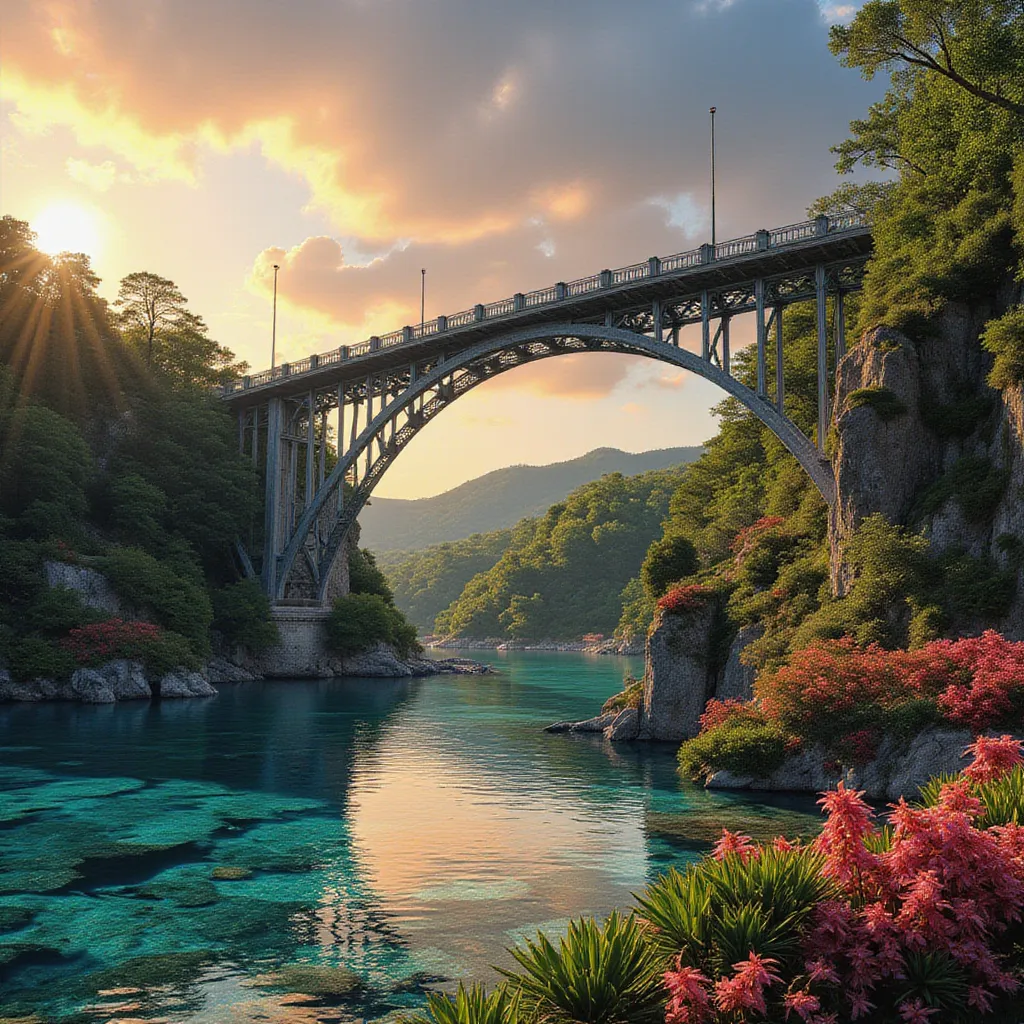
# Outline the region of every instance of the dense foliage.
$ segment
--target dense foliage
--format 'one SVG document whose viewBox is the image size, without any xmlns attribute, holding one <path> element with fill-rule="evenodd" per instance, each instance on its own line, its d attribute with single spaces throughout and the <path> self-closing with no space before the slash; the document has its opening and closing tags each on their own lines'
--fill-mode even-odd
<svg viewBox="0 0 1024 1024">
<path fill-rule="evenodd" d="M 459 598 L 468 582 L 477 575 L 490 570 L 507 550 L 512 541 L 512 530 L 498 530 L 488 533 L 476 533 L 462 540 L 444 543 L 415 552 L 390 553 L 378 556 L 378 562 L 386 573 L 393 590 L 395 602 L 417 627 L 424 631 L 432 631 L 437 616 Z"/>
<path fill-rule="evenodd" d="M 622 614 L 622 588 L 639 569 L 649 545 L 659 533 L 671 493 L 684 473 L 680 470 L 664 470 L 627 478 L 615 473 L 579 488 L 540 518 L 522 521 L 513 529 L 508 548 L 493 567 L 469 580 L 458 599 L 436 618 L 436 632 L 480 636 L 506 636 L 514 639 L 573 638 L 592 632 L 611 633 Z"/>
<path fill-rule="evenodd" d="M 36 250 L 27 224 L 5 216 L 0 226 L 0 479 L 0 658 L 18 678 L 67 675 L 77 662 L 95 660 L 103 651 L 136 652 L 152 666 L 191 663 L 210 654 L 214 594 L 223 635 L 257 647 L 274 639 L 267 603 L 254 597 L 251 583 L 239 583 L 232 555 L 235 538 L 250 538 L 259 517 L 259 485 L 252 466 L 237 455 L 237 429 L 208 388 L 231 355 L 219 347 L 212 363 L 196 350 L 179 351 L 178 324 L 155 324 L 150 366 L 137 353 L 132 334 L 96 293 L 97 280 L 85 256 L 66 254 L 51 259 Z M 43 575 L 44 561 L 70 562 L 103 573 L 138 624 L 100 623 L 72 592 L 47 588 Z M 197 317 L 189 329 L 206 332 Z"/>
<path fill-rule="evenodd" d="M 672 869 L 637 896 L 638 907 L 628 918 L 613 913 L 603 926 L 592 920 L 575 921 L 557 945 L 542 935 L 512 952 L 518 966 L 490 996 L 480 989 L 432 997 L 416 1024 L 538 1024 L 542 1021 L 613 1021 L 641 1024 L 656 1015 L 668 1024 L 728 1024 L 793 1021 L 809 1024 L 891 1024 L 964 1024 L 973 1020 L 1017 1021 L 1024 959 L 1024 771 L 1019 742 L 1006 737 L 980 740 L 966 751 L 974 760 L 960 775 L 933 780 L 922 792 L 922 805 L 895 804 L 881 824 L 861 794 L 839 785 L 820 799 L 827 819 L 819 835 L 809 843 L 782 837 L 764 845 L 725 830 L 710 856 L 680 871 Z"/>
<path fill-rule="evenodd" d="M 327 625 L 328 644 L 332 650 L 343 657 L 357 654 L 378 643 L 389 644 L 404 658 L 421 650 L 416 637 L 416 630 L 390 602 L 378 593 L 351 593 L 335 599 Z"/>
</svg>

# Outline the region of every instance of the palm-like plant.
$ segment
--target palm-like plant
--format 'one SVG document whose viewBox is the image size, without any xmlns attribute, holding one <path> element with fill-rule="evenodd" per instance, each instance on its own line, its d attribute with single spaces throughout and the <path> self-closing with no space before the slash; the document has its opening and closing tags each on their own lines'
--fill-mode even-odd
<svg viewBox="0 0 1024 1024">
<path fill-rule="evenodd" d="M 1012 823 L 1024 824 L 1024 768 L 1017 766 L 1001 777 L 989 781 L 972 783 L 970 793 L 981 801 L 982 809 L 976 821 L 977 827 L 984 828 Z M 942 774 L 929 780 L 920 790 L 920 802 L 922 806 L 931 807 L 938 805 L 943 785 L 964 780 L 962 775 Z"/>
<path fill-rule="evenodd" d="M 798 956 L 801 930 L 817 905 L 838 895 L 836 884 L 822 874 L 823 857 L 806 848 L 783 850 L 763 847 L 758 856 L 746 860 L 732 853 L 719 860 L 707 859 L 681 873 L 673 869 L 637 897 L 641 916 L 651 942 L 663 955 L 672 956 L 682 951 L 686 963 L 721 972 L 753 952 L 783 963 Z"/>
<path fill-rule="evenodd" d="M 660 1019 L 667 996 L 661 984 L 661 960 L 645 941 L 644 935 L 634 918 L 613 912 L 602 926 L 593 919 L 582 919 L 570 924 L 567 936 L 560 940 L 557 948 L 543 934 L 511 951 L 523 973 L 504 972 L 510 983 L 520 991 L 525 1010 L 534 1021 L 589 1024 L 644 1024 Z"/>
<path fill-rule="evenodd" d="M 426 1011 L 407 1018 L 407 1024 L 516 1024 L 518 1018 L 519 992 L 503 984 L 488 994 L 482 985 L 474 984 L 468 989 L 460 982 L 454 997 L 438 993 L 428 994 Z"/>
</svg>

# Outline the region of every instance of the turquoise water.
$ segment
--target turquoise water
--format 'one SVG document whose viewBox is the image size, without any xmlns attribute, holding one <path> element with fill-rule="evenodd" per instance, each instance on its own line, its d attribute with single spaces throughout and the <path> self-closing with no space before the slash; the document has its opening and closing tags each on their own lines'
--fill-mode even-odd
<svg viewBox="0 0 1024 1024">
<path fill-rule="evenodd" d="M 671 747 L 606 745 L 600 738 L 546 735 L 544 723 L 592 714 L 636 662 L 571 654 L 474 653 L 499 668 L 495 675 L 440 677 L 409 681 L 345 680 L 224 685 L 217 699 L 146 704 L 0 706 L 0 1015 L 58 1022 L 328 1022 L 372 1019 L 422 1003 L 424 989 L 460 978 L 495 979 L 492 965 L 509 965 L 507 946 L 539 929 L 556 935 L 572 916 L 607 913 L 667 867 L 698 857 L 727 825 L 760 836 L 813 831 L 817 818 L 812 800 L 708 794 L 679 780 Z"/>
</svg>

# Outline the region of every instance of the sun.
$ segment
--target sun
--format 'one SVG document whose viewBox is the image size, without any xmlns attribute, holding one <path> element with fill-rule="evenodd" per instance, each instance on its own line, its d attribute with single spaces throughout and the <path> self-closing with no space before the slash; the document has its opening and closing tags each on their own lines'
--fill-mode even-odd
<svg viewBox="0 0 1024 1024">
<path fill-rule="evenodd" d="M 95 260 L 102 246 L 103 228 L 101 217 L 95 210 L 71 201 L 58 201 L 47 206 L 31 221 L 31 227 L 37 233 L 36 248 L 52 256 L 62 252 L 80 252 L 88 255 Z"/>
</svg>

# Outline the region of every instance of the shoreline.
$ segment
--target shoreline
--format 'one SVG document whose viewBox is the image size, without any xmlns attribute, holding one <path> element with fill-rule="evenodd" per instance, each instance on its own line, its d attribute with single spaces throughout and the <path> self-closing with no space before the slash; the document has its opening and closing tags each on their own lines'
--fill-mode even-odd
<svg viewBox="0 0 1024 1024">
<path fill-rule="evenodd" d="M 624 641 L 613 638 L 599 641 L 563 641 L 547 639 L 536 641 L 518 641 L 497 637 L 481 638 L 459 637 L 439 637 L 428 635 L 420 639 L 426 650 L 471 650 L 564 652 L 599 655 L 640 657 L 644 655 L 644 640 Z"/>
</svg>

